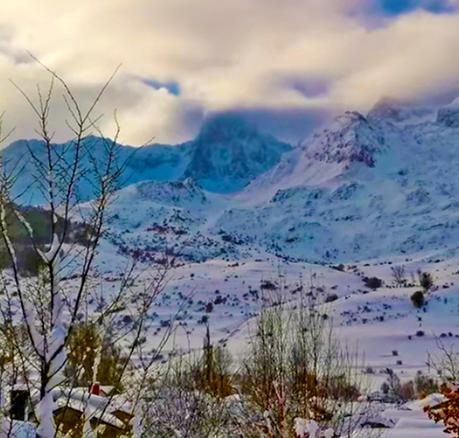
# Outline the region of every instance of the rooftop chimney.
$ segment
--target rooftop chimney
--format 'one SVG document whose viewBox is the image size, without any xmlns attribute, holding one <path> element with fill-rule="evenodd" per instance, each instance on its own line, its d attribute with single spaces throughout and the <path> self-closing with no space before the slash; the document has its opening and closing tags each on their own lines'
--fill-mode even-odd
<svg viewBox="0 0 459 438">
<path fill-rule="evenodd" d="M 101 391 L 100 384 L 99 382 L 96 382 L 92 384 L 90 389 L 90 393 L 94 395 L 100 396 Z"/>
</svg>

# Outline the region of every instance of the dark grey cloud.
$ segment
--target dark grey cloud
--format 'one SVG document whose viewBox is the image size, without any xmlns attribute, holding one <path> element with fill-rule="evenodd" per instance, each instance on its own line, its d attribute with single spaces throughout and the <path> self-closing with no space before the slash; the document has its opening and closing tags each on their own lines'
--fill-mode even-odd
<svg viewBox="0 0 459 438">
<path fill-rule="evenodd" d="M 229 112 L 238 115 L 257 127 L 262 132 L 268 133 L 279 139 L 289 143 L 295 145 L 303 141 L 315 129 L 331 118 L 333 114 L 329 111 L 293 108 L 277 109 L 262 108 L 242 109 L 234 108 Z"/>
</svg>

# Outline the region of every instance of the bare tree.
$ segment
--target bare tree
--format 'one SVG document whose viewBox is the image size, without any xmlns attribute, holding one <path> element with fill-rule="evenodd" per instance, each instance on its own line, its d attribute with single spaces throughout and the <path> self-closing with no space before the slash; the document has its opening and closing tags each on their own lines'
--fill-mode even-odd
<svg viewBox="0 0 459 438">
<path fill-rule="evenodd" d="M 441 339 L 437 339 L 436 343 L 437 347 L 437 351 L 434 353 L 429 353 L 427 363 L 428 367 L 436 373 L 441 382 L 445 383 L 450 382 L 455 382 L 459 381 L 459 353 L 455 347 L 454 343 L 449 342 L 445 342 Z"/>
<path fill-rule="evenodd" d="M 210 436 L 229 437 L 237 436 L 237 424 L 231 404 L 226 397 L 221 397 L 214 390 L 219 390 L 219 386 L 212 386 L 213 380 L 208 374 L 208 364 L 206 364 L 208 352 L 204 349 L 203 356 L 199 357 L 194 354 L 176 356 L 169 361 L 161 377 L 149 385 L 150 400 L 145 404 L 145 408 L 148 413 L 144 429 L 146 436 L 165 437 L 173 436 L 182 437 L 206 437 Z M 218 372 L 217 365 L 214 371 Z M 222 363 L 218 360 L 217 364 Z"/>
<path fill-rule="evenodd" d="M 406 280 L 405 276 L 406 274 L 404 265 L 397 265 L 391 267 L 392 275 L 394 279 L 394 281 L 397 286 L 398 287 L 402 287 L 406 284 Z"/>
<path fill-rule="evenodd" d="M 3 159 L 0 175 L 0 236 L 3 243 L 2 252 L 7 262 L 0 276 L 5 296 L 0 301 L 0 329 L 12 350 L 13 362 L 19 366 L 14 379 L 26 382 L 36 400 L 34 413 L 38 423 L 37 434 L 43 438 L 51 438 L 57 435 L 59 427 L 53 415 L 53 391 L 60 387 L 67 387 L 68 400 L 77 379 L 65 376 L 63 372 L 68 364 L 68 346 L 75 329 L 82 324 L 94 324 L 100 334 L 113 333 L 114 340 L 124 351 L 118 379 L 122 379 L 130 373 L 144 380 L 158 355 L 142 345 L 148 326 L 148 315 L 154 301 L 163 288 L 169 266 L 158 267 L 156 274 L 141 286 L 136 286 L 135 266 L 128 263 L 116 283 L 119 287 L 108 295 L 98 293 L 100 285 L 94 270 L 109 205 L 113 198 L 126 163 L 119 161 L 117 139 L 121 130 L 114 114 L 115 130 L 111 140 L 104 136 L 98 124 L 103 116 L 95 111 L 118 69 L 107 79 L 85 110 L 66 81 L 55 72 L 44 66 L 49 75 L 50 82 L 44 93 L 38 85 L 36 97 L 29 95 L 19 85 L 14 84 L 31 109 L 37 123 L 36 132 L 41 140 L 38 145 L 27 144 L 27 154 L 14 164 Z M 44 200 L 42 208 L 37 213 L 50 238 L 44 239 L 40 236 L 36 220 L 25 207 L 20 205 L 21 196 L 18 192 L 16 185 L 24 169 L 33 170 L 33 179 L 27 191 L 36 190 Z M 50 123 L 50 112 L 59 90 L 67 112 L 66 124 L 72 139 L 63 145 L 54 145 Z M 81 209 L 79 193 L 82 185 L 91 191 L 92 200 Z M 37 270 L 31 275 L 24 271 L 24 255 L 34 260 Z M 133 414 L 142 395 L 138 394 L 132 406 Z M 131 318 L 125 318 L 122 325 L 120 315 L 131 313 Z M 18 231 L 26 237 L 19 243 Z M 18 336 L 18 327 L 22 328 L 23 339 Z M 98 363 L 95 359 L 95 374 L 96 379 Z M 103 411 L 110 409 L 108 402 Z"/>
</svg>

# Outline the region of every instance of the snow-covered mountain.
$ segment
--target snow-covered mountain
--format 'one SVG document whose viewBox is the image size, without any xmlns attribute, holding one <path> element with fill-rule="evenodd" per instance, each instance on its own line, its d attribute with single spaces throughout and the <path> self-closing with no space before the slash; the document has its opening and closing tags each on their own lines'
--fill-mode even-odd
<svg viewBox="0 0 459 438">
<path fill-rule="evenodd" d="M 130 146 L 117 145 L 117 164 L 125 169 L 119 182 L 121 188 L 125 186 L 145 180 L 164 181 L 171 181 L 181 179 L 190 160 L 191 148 L 189 143 L 175 146 L 155 144 L 138 149 Z M 43 175 L 37 172 L 35 164 L 39 161 L 46 162 L 46 152 L 43 142 L 36 140 L 21 140 L 13 143 L 3 150 L 3 157 L 6 167 L 13 172 L 18 172 L 18 178 L 13 188 L 15 196 L 19 196 L 18 203 L 39 205 L 45 203 L 46 196 L 42 186 Z M 105 141 L 100 138 L 91 136 L 84 139 L 82 143 L 83 152 L 78 171 L 80 175 L 76 189 L 76 196 L 78 201 L 83 202 L 92 199 L 95 195 L 93 167 L 93 160 L 100 163 L 106 162 L 107 150 Z M 72 159 L 75 148 L 69 143 L 53 145 L 53 160 L 59 173 L 65 174 Z M 35 158 L 31 159 L 30 151 Z"/>
<path fill-rule="evenodd" d="M 374 167 L 377 154 L 384 152 L 385 144 L 384 134 L 369 122 L 364 116 L 357 112 L 346 112 L 345 114 L 338 117 L 334 120 L 330 126 L 319 133 L 315 134 L 309 142 L 305 151 L 307 156 L 318 161 L 323 161 L 331 163 L 339 163 L 343 162 L 347 163 L 360 162 L 365 164 L 370 167 Z"/>
<path fill-rule="evenodd" d="M 459 245 L 459 179 L 455 176 L 459 165 L 459 112 L 454 103 L 438 110 L 413 107 L 384 100 L 366 115 L 347 111 L 296 147 L 281 153 L 287 147 L 231 118 L 209 121 L 196 140 L 179 146 L 152 146 L 136 152 L 128 163 L 124 186 L 117 193 L 107 212 L 106 230 L 97 256 L 94 281 L 106 295 L 123 283 L 127 263 L 126 254 L 137 260 L 135 282 L 130 286 L 141 293 L 155 275 L 166 254 L 177 258 L 170 280 L 154 305 L 147 341 L 152 348 L 161 342 L 172 318 L 178 325 L 172 341 L 183 348 L 200 348 L 208 323 L 215 341 L 228 346 L 236 358 L 245 347 L 263 297 L 263 287 L 279 284 L 290 307 L 299 304 L 298 291 L 305 287 L 317 294 L 317 308 L 331 319 L 344 346 L 357 340 L 378 385 L 385 379 L 388 367 L 406 378 L 425 368 L 426 354 L 438 347 L 438 336 L 456 343 L 459 336 L 457 317 L 459 313 L 458 275 Z M 436 285 L 426 296 L 428 305 L 420 309 L 414 308 L 410 298 L 419 288 L 417 271 L 430 272 Z M 394 287 L 393 266 L 404 268 L 407 287 Z M 91 194 L 83 184 L 80 188 L 88 201 L 81 203 L 76 215 L 90 211 Z M 364 278 L 381 278 L 382 287 L 373 290 L 366 286 Z M 135 149 L 120 146 L 120 156 L 130 158 Z M 201 167 L 197 156 L 206 150 L 207 165 Z M 259 164 L 255 158 L 259 149 L 267 151 Z M 12 150 L 26 152 L 26 144 L 16 144 Z M 29 144 L 37 154 L 41 147 L 38 142 Z M 100 140 L 91 139 L 95 152 Z"/>
<path fill-rule="evenodd" d="M 191 176 L 209 191 L 222 192 L 230 192 L 241 189 L 253 179 L 279 162 L 282 154 L 292 148 L 288 145 L 262 133 L 239 117 L 231 114 L 217 114 L 206 120 L 196 139 L 179 145 L 169 145 L 155 144 L 138 149 L 130 146 L 117 145 L 117 164 L 125 168 L 120 183 L 120 188 L 142 181 L 156 181 L 163 182 L 180 181 Z M 15 189 L 15 194 L 21 196 L 19 201 L 24 204 L 42 204 L 45 198 L 40 182 L 42 175 L 37 175 L 33 164 L 41 160 L 46 161 L 46 151 L 43 143 L 37 140 L 22 140 L 13 143 L 3 151 L 4 160 L 11 170 L 21 170 Z M 79 179 L 77 190 L 77 199 L 83 202 L 95 197 L 93 184 L 94 178 L 91 172 L 93 161 L 104 163 L 107 151 L 103 140 L 96 137 L 87 137 L 84 141 L 80 172 L 84 177 Z M 66 172 L 74 150 L 70 143 L 53 145 L 54 161 Z M 29 158 L 32 150 L 34 159 Z"/>
<path fill-rule="evenodd" d="M 112 241 L 125 251 L 136 251 L 148 260 L 166 249 L 187 259 L 203 260 L 215 257 L 237 258 L 268 253 L 292 259 L 319 261 L 342 261 L 359 260 L 388 255 L 402 255 L 424 250 L 455 251 L 459 241 L 459 179 L 456 175 L 459 164 L 459 107 L 456 102 L 434 111 L 430 108 L 408 106 L 386 99 L 377 104 L 366 116 L 356 112 L 346 112 L 315 133 L 300 146 L 293 148 L 261 133 L 234 115 L 222 115 L 208 119 L 195 140 L 178 146 L 150 146 L 133 154 L 133 148 L 120 146 L 120 156 L 129 159 L 123 188 L 112 207 L 108 233 Z M 19 142 L 7 149 L 6 154 L 18 151 L 24 144 Z M 83 199 L 90 199 L 90 190 L 82 185 Z M 31 146 L 40 147 L 38 141 Z"/>
<path fill-rule="evenodd" d="M 355 113 L 347 113 L 334 120 L 331 125 L 309 139 L 303 147 L 286 155 L 279 165 L 256 181 L 247 189 L 254 200 L 258 190 L 274 187 L 268 200 L 250 209 L 239 209 L 224 213 L 218 224 L 230 233 L 238 233 L 241 237 L 258 234 L 256 238 L 270 251 L 295 258 L 320 260 L 329 259 L 352 260 L 385 255 L 409 253 L 427 249 L 442 249 L 456 247 L 459 240 L 459 204 L 458 199 L 459 179 L 454 176 L 459 165 L 459 131 L 452 120 L 459 120 L 459 114 L 448 108 L 439 110 L 436 122 L 420 122 L 415 117 L 411 123 L 400 125 L 393 122 L 392 117 L 374 117 L 375 111 L 368 117 Z M 445 126 L 444 115 L 448 111 L 448 121 Z"/>
<path fill-rule="evenodd" d="M 201 260 L 223 254 L 232 257 L 270 253 L 293 259 L 319 261 L 349 261 L 389 255 L 402 255 L 424 250 L 455 251 L 459 241 L 459 178 L 455 177 L 459 164 L 459 112 L 454 104 L 441 109 L 435 114 L 423 108 L 401 107 L 398 102 L 393 109 L 387 100 L 376 106 L 367 116 L 354 112 L 346 112 L 306 140 L 302 145 L 283 154 L 278 164 L 253 179 L 248 186 L 233 194 L 211 193 L 202 188 L 202 198 L 184 207 L 183 196 L 178 200 L 165 199 L 162 193 L 155 195 L 155 208 L 149 207 L 149 215 L 138 221 L 137 231 L 131 229 L 130 242 L 137 245 L 146 229 L 166 224 L 173 228 L 184 224 L 187 238 L 176 242 L 176 253 L 184 252 Z M 236 160 L 236 167 L 226 165 L 239 154 L 220 161 L 222 151 L 216 146 L 214 155 L 207 149 L 212 161 L 222 165 L 208 167 L 204 158 L 200 167 L 199 154 L 192 156 L 189 176 L 198 179 L 198 184 L 213 181 L 206 187 L 215 190 L 218 180 L 226 188 L 231 182 L 229 171 L 236 176 L 233 188 L 241 182 L 242 164 Z M 226 144 L 226 128 L 219 129 L 221 120 L 203 128 L 197 143 Z M 247 139 L 247 128 L 239 126 L 241 138 Z M 111 228 L 118 231 L 121 226 L 114 221 Z M 168 185 L 160 185 L 162 189 L 169 193 Z M 233 150 L 242 149 L 242 144 Z"/>
</svg>

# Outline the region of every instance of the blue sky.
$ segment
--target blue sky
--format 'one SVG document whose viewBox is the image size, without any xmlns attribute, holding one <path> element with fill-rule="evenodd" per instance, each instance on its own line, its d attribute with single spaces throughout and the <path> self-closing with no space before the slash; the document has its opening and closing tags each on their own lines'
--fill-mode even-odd
<svg viewBox="0 0 459 438">
<path fill-rule="evenodd" d="M 144 83 L 149 86 L 153 88 L 158 90 L 162 88 L 166 89 L 169 93 L 173 95 L 178 96 L 180 95 L 180 85 L 177 81 L 162 82 L 158 80 L 151 78 L 146 78 L 148 79 L 143 79 Z"/>
<path fill-rule="evenodd" d="M 377 0 L 377 7 L 385 14 L 390 16 L 393 15 L 398 15 L 411 12 L 417 9 L 422 9 L 434 13 L 451 13 L 458 9 L 458 5 L 446 0 Z"/>
</svg>

